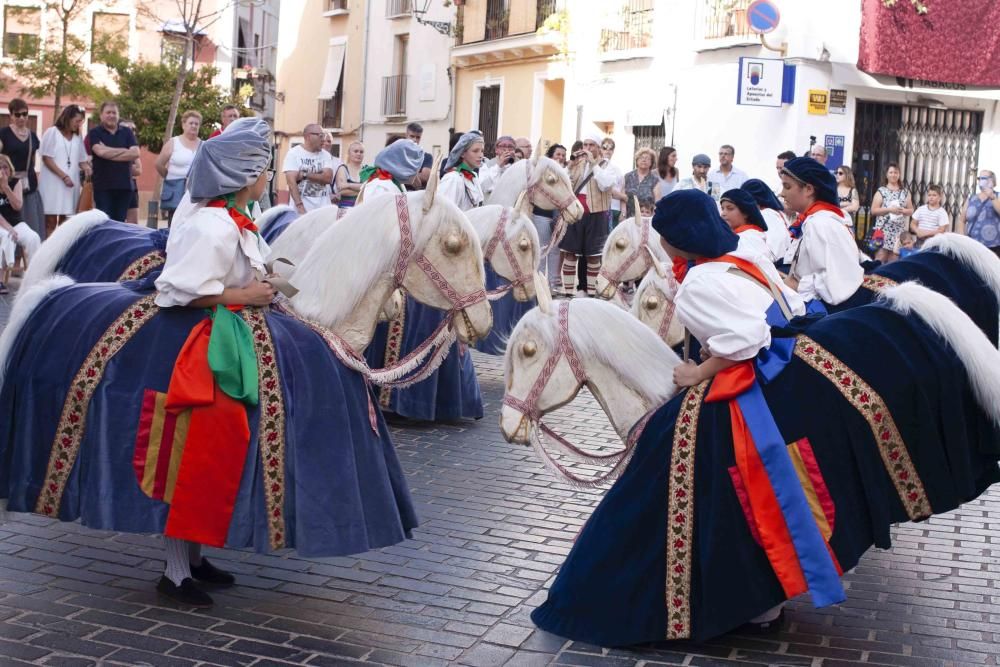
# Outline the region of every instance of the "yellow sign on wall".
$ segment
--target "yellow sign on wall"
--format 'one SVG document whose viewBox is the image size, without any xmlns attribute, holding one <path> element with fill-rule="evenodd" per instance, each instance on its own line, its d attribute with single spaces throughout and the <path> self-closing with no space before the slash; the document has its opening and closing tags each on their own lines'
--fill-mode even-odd
<svg viewBox="0 0 1000 667">
<path fill-rule="evenodd" d="M 829 106 L 829 91 L 825 90 L 811 90 L 808 91 L 808 113 L 818 115 L 827 115 Z"/>
</svg>

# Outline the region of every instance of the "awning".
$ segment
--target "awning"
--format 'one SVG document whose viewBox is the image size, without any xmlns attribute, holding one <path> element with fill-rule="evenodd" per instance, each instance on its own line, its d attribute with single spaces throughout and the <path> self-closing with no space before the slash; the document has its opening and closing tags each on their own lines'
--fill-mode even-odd
<svg viewBox="0 0 1000 667">
<path fill-rule="evenodd" d="M 318 99 L 323 100 L 331 99 L 337 95 L 345 57 L 346 49 L 346 42 L 342 40 L 335 42 L 331 40 L 329 47 L 325 71 Z"/>
<path fill-rule="evenodd" d="M 629 109 L 626 113 L 626 126 L 654 126 L 663 124 L 664 111 L 664 107 L 654 107 L 642 106 L 644 107 Z"/>
<path fill-rule="evenodd" d="M 901 93 L 915 94 L 932 100 L 944 96 L 953 96 L 963 98 L 974 98 L 990 100 L 1000 100 L 1000 89 L 962 84 L 950 84 L 879 74 L 869 74 L 860 70 L 852 64 L 832 63 L 832 80 L 831 87 L 846 86 L 856 86 Z M 955 104 L 956 108 L 963 105 Z"/>
<path fill-rule="evenodd" d="M 184 21 L 181 19 L 171 19 L 164 22 L 158 31 L 166 33 L 186 34 L 187 32 Z M 205 34 L 204 30 L 199 28 L 193 31 L 193 35 L 201 36 Z"/>
</svg>

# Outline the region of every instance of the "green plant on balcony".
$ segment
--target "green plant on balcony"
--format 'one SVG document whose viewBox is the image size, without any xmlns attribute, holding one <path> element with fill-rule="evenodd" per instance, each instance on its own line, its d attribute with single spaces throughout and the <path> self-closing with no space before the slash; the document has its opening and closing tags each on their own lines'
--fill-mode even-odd
<svg viewBox="0 0 1000 667">
<path fill-rule="evenodd" d="M 554 33 L 559 35 L 559 43 L 558 48 L 560 57 L 565 58 L 569 57 L 569 45 L 570 23 L 569 13 L 566 9 L 562 9 L 549 15 L 535 33 L 540 36 Z"/>
</svg>

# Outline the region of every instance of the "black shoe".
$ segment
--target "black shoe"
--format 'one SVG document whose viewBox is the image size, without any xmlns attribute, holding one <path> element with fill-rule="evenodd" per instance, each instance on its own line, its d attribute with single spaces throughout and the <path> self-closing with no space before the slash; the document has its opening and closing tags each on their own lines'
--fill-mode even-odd
<svg viewBox="0 0 1000 667">
<path fill-rule="evenodd" d="M 191 565 L 190 569 L 193 577 L 200 582 L 217 586 L 230 586 L 234 584 L 235 580 L 234 575 L 213 566 L 207 559 L 203 557 L 201 565 L 197 566 Z"/>
<path fill-rule="evenodd" d="M 179 587 L 164 575 L 157 584 L 157 590 L 161 595 L 178 604 L 191 607 L 206 608 L 213 606 L 213 600 L 208 594 L 198 588 L 197 584 L 190 578 L 185 578 Z"/>
<path fill-rule="evenodd" d="M 784 626 L 785 616 L 785 612 L 783 608 L 777 617 L 773 620 L 760 623 L 747 623 L 734 630 L 734 634 L 747 635 L 774 635 L 779 633 Z"/>
</svg>

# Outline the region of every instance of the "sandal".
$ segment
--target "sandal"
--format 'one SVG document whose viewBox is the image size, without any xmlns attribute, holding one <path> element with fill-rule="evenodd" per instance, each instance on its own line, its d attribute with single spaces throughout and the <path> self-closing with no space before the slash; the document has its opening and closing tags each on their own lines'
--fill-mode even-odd
<svg viewBox="0 0 1000 667">
<path fill-rule="evenodd" d="M 0 295 L 5 295 L 10 293 L 10 291 L 8 287 L 2 282 L 0 282 Z"/>
</svg>

